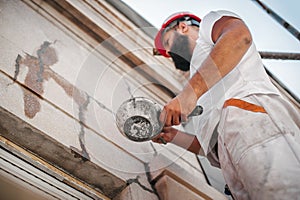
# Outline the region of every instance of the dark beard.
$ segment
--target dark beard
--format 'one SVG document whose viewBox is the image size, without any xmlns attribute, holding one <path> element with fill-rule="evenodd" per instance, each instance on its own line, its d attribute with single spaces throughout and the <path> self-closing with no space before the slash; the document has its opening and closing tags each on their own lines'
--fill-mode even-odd
<svg viewBox="0 0 300 200">
<path fill-rule="evenodd" d="M 189 71 L 190 69 L 190 63 L 192 55 L 190 52 L 190 44 L 187 36 L 179 34 L 180 33 L 175 32 L 176 35 L 177 33 L 177 37 L 175 37 L 175 41 L 174 41 L 169 53 L 175 65 L 176 69 L 178 69 L 182 71 Z"/>
</svg>

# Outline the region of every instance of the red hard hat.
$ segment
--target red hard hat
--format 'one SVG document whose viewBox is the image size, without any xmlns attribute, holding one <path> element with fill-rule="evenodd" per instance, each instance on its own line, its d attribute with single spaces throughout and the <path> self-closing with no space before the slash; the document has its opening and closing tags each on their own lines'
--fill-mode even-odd
<svg viewBox="0 0 300 200">
<path fill-rule="evenodd" d="M 159 53 L 164 56 L 167 57 L 171 57 L 167 54 L 162 42 L 162 36 L 165 29 L 166 28 L 173 22 L 182 19 L 189 20 L 193 20 L 199 23 L 200 23 L 201 19 L 195 15 L 189 12 L 179 12 L 173 14 L 165 20 L 157 34 L 155 38 L 155 46 Z"/>
</svg>

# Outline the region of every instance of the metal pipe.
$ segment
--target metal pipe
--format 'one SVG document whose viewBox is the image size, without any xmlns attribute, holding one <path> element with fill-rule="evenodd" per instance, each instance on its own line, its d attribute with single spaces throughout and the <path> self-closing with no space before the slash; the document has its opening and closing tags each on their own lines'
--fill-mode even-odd
<svg viewBox="0 0 300 200">
<path fill-rule="evenodd" d="M 285 28 L 294 36 L 299 40 L 300 40 L 300 32 L 294 27 L 286 21 L 272 10 L 259 0 L 252 0 L 255 2 L 259 5 L 273 18 Z"/>
<path fill-rule="evenodd" d="M 263 52 L 261 51 L 259 52 L 262 58 L 265 59 L 274 59 L 291 60 L 300 60 L 300 53 L 293 53 L 277 52 Z"/>
<path fill-rule="evenodd" d="M 263 59 L 274 59 L 291 60 L 300 60 L 300 53 L 294 53 L 278 52 L 266 52 L 260 51 L 259 53 Z M 161 55 L 157 49 L 155 48 L 153 48 L 153 55 L 156 56 L 161 56 Z"/>
</svg>

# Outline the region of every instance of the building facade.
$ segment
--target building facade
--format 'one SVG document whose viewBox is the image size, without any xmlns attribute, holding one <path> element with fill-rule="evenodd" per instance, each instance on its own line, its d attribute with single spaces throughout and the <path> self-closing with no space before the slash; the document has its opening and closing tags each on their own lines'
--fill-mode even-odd
<svg viewBox="0 0 300 200">
<path fill-rule="evenodd" d="M 0 0 L 0 23 L 1 58 L 0 81 L 1 85 L 0 106 L 1 121 L 0 125 L 1 143 L 1 196 L 11 199 L 102 199 L 227 199 L 224 195 L 208 185 L 196 156 L 171 144 L 160 145 L 149 142 L 138 143 L 129 140 L 121 135 L 115 124 L 115 112 L 122 102 L 132 97 L 143 96 L 161 104 L 171 99 L 181 89 L 186 77 L 174 70 L 170 60 L 152 56 L 153 41 L 152 36 L 157 30 L 150 26 L 122 2 L 116 1 L 23 0 Z M 131 18 L 122 13 L 126 8 L 128 14 L 133 14 Z M 137 24 L 144 23 L 144 28 Z"/>
<path fill-rule="evenodd" d="M 116 112 L 121 103 L 128 99 L 139 96 L 146 97 L 160 104 L 164 104 L 180 91 L 189 76 L 175 70 L 170 60 L 153 56 L 153 37 L 157 30 L 149 24 L 121 1 L 82 0 L 0 0 L 0 47 L 0 104 L 1 196 L 5 199 L 95 199 L 136 200 L 215 199 L 228 199 L 228 197 L 208 184 L 207 179 L 197 156 L 171 144 L 161 145 L 150 142 L 133 142 L 121 135 L 115 123 Z"/>
</svg>

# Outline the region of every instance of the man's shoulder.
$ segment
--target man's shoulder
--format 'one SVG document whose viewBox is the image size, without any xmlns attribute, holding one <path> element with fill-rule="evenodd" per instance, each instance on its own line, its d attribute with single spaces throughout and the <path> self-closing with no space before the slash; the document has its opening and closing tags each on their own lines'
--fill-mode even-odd
<svg viewBox="0 0 300 200">
<path fill-rule="evenodd" d="M 231 11 L 227 10 L 217 10 L 215 11 L 211 11 L 204 16 L 203 19 L 204 20 L 206 20 L 208 18 L 219 18 L 223 16 L 229 16 L 239 18 L 241 17 L 237 14 Z"/>
<path fill-rule="evenodd" d="M 225 16 L 237 18 L 241 19 L 240 18 L 240 16 L 233 12 L 226 10 L 219 10 L 215 11 L 211 11 L 203 17 L 202 21 L 200 23 L 200 29 L 199 34 L 200 38 L 202 38 L 206 41 L 210 43 L 213 43 L 211 37 L 212 30 L 214 26 L 215 23 L 220 19 Z"/>
</svg>

